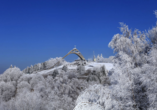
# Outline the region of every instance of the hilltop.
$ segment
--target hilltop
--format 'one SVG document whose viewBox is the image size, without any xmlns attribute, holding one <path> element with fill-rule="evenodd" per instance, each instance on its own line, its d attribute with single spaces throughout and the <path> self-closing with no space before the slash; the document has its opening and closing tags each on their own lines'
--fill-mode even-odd
<svg viewBox="0 0 157 110">
<path fill-rule="evenodd" d="M 54 67 L 54 68 L 43 70 L 39 70 L 33 71 L 30 73 L 26 73 L 26 69 L 22 71 L 17 67 L 11 67 L 4 72 L 4 73 L 0 75 L 0 91 L 1 95 L 0 100 L 0 108 L 1 110 L 6 109 L 17 110 L 21 109 L 25 110 L 29 109 L 30 110 L 72 110 L 76 107 L 74 106 L 80 105 L 81 101 L 76 103 L 78 96 L 82 94 L 85 89 L 86 91 L 86 89 L 94 84 L 99 84 L 103 86 L 108 85 L 110 85 L 109 73 L 113 68 L 113 64 L 111 63 L 86 62 L 86 64 L 80 61 L 76 61 L 69 63 L 71 62 L 62 61 L 59 65 Z M 102 107 L 102 104 L 98 104 L 97 102 L 94 102 L 90 104 L 97 104 Z"/>
</svg>

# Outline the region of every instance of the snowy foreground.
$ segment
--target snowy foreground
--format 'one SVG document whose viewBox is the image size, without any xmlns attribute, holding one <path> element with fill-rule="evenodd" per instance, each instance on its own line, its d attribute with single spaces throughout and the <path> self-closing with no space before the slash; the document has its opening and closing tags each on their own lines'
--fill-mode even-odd
<svg viewBox="0 0 157 110">
<path fill-rule="evenodd" d="M 37 71 L 30 74 L 23 73 L 20 69 L 16 67 L 12 67 L 8 69 L 2 74 L 0 76 L 0 110 L 95 110 L 105 110 L 105 106 L 104 99 L 101 98 L 109 97 L 108 96 L 108 95 L 101 97 L 103 91 L 104 93 L 105 85 L 109 85 L 109 80 L 108 73 L 111 69 L 112 71 L 113 65 L 110 63 L 102 63 L 90 62 L 92 63 L 88 63 L 84 66 L 78 66 L 71 63 L 66 63 L 57 67 L 47 70 Z M 108 89 L 106 88 L 106 93 L 107 93 L 109 88 Z"/>
</svg>

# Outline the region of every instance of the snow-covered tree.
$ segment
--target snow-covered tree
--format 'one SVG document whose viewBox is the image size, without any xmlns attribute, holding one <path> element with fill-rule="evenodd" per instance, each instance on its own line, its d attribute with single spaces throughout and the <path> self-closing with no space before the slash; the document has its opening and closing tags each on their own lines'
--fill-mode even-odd
<svg viewBox="0 0 157 110">
<path fill-rule="evenodd" d="M 100 57 L 98 53 L 96 60 L 99 61 L 100 59 Z"/>
<path fill-rule="evenodd" d="M 96 59 L 97 62 L 103 62 L 104 60 L 103 56 L 102 58 L 102 53 L 100 57 L 99 55 L 99 53 Z"/>
<path fill-rule="evenodd" d="M 45 77 L 44 75 L 38 74 L 24 74 L 17 68 L 9 68 L 9 69 L 4 72 L 4 73 L 0 75 L 0 109 L 3 110 L 32 110 L 71 110 L 73 109 L 75 105 L 75 101 L 80 93 L 86 88 L 88 87 L 89 83 L 85 80 L 78 79 L 76 75 L 77 70 L 67 70 L 67 72 L 60 70 L 51 71 L 53 72 L 45 75 L 48 75 Z"/>
<path fill-rule="evenodd" d="M 81 75 L 83 75 L 85 72 L 85 67 L 81 64 L 82 65 L 78 65 L 77 68 L 77 72 Z"/>
<path fill-rule="evenodd" d="M 68 69 L 67 65 L 64 65 L 62 69 L 62 71 L 63 69 L 66 73 Z"/>
<path fill-rule="evenodd" d="M 112 95 L 112 88 L 106 87 L 108 86 L 103 86 L 99 84 L 95 84 L 91 86 L 84 91 L 80 94 L 76 101 L 76 105 L 74 110 L 121 110 L 120 106 L 116 103 L 119 103 L 115 100 L 114 99 Z"/>
<path fill-rule="evenodd" d="M 0 104 L 2 100 L 3 101 L 7 101 L 11 99 L 13 97 L 15 97 L 17 89 L 18 81 L 18 80 L 23 74 L 20 70 L 19 68 L 15 67 L 14 68 L 10 68 L 6 70 L 3 74 L 0 75 Z"/>
<path fill-rule="evenodd" d="M 31 65 L 30 69 L 30 73 L 33 73 L 33 65 Z"/>
<path fill-rule="evenodd" d="M 31 67 L 29 67 L 23 70 L 24 73 L 32 73 L 36 71 L 39 71 L 49 69 L 55 65 L 56 66 L 58 66 L 62 64 L 66 64 L 65 60 L 64 60 L 60 57 L 55 57 L 57 58 L 52 58 L 42 63 L 35 64 L 34 67 L 32 64 Z"/>
<path fill-rule="evenodd" d="M 63 64 L 64 60 L 60 57 L 57 57 L 53 59 L 54 58 L 52 58 L 46 61 L 46 68 L 50 68 L 56 64 L 57 63 L 56 67 L 57 66 L 58 66 L 62 64 Z"/>
<path fill-rule="evenodd" d="M 96 59 L 97 63 L 98 62 L 111 63 L 112 63 L 112 61 L 114 57 L 115 56 L 111 56 L 108 58 L 104 58 L 102 54 L 101 55 L 101 56 L 98 55 Z"/>
<path fill-rule="evenodd" d="M 147 63 L 145 51 L 145 49 L 148 44 L 147 42 L 145 33 L 142 33 L 136 29 L 133 33 L 131 30 L 129 30 L 128 26 L 123 23 L 120 23 L 121 25 L 120 29 L 122 33 L 122 34 L 115 34 L 112 40 L 109 44 L 110 47 L 114 49 L 114 52 L 116 52 L 116 56 L 114 60 L 115 68 L 115 72 L 119 74 L 118 81 L 119 91 L 116 95 L 117 98 L 115 99 L 119 99 L 120 98 L 119 102 L 122 108 L 125 109 L 139 109 L 138 103 L 136 99 L 139 99 L 137 98 L 141 96 L 139 94 L 138 97 L 135 97 L 135 91 L 136 93 L 134 86 L 136 85 L 135 80 L 137 80 L 137 76 L 141 78 L 140 69 L 136 69 L 136 68 L 140 68 L 143 64 Z M 143 92 L 145 92 L 144 90 Z M 137 70 L 134 70 L 135 69 Z"/>
<path fill-rule="evenodd" d="M 143 75 L 142 80 L 146 86 L 146 89 L 149 101 L 149 110 L 153 110 L 157 108 L 157 42 L 153 42 L 153 44 L 151 50 L 147 59 L 149 63 L 144 65 L 142 68 L 142 71 Z M 154 38 L 157 37 L 157 36 L 154 35 Z M 151 29 L 154 30 L 154 28 Z"/>
</svg>

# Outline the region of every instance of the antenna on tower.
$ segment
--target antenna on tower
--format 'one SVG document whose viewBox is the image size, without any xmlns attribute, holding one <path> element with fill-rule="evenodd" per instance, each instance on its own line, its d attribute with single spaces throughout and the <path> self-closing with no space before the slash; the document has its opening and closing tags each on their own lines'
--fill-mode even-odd
<svg viewBox="0 0 157 110">
<path fill-rule="evenodd" d="M 94 63 L 96 60 L 95 55 L 93 50 L 93 59 Z"/>
</svg>

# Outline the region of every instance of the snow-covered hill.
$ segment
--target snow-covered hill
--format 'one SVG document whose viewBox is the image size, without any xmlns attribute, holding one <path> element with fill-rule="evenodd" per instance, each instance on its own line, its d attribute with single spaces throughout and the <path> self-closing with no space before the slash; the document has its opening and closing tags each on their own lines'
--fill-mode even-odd
<svg viewBox="0 0 157 110">
<path fill-rule="evenodd" d="M 113 68 L 113 64 L 111 63 L 100 63 L 94 62 L 90 62 L 85 65 L 85 70 L 91 69 L 92 71 L 96 66 L 98 68 L 104 65 L 108 71 L 112 69 Z M 42 74 L 46 74 L 55 70 L 56 69 L 62 69 L 64 65 L 68 65 L 67 66 L 68 69 L 72 69 L 76 70 L 77 69 L 77 65 L 72 64 L 68 63 L 67 63 L 63 65 L 61 65 L 59 66 L 51 69 L 45 70 L 39 72 L 35 72 L 35 73 Z"/>
<path fill-rule="evenodd" d="M 64 63 L 51 69 L 43 70 L 37 70 L 30 74 L 22 72 L 19 68 L 15 67 L 12 67 L 8 69 L 2 74 L 0 76 L 0 110 L 34 110 L 72 110 L 75 108 L 82 106 L 80 103 L 75 103 L 79 95 L 81 95 L 85 89 L 86 90 L 90 85 L 96 84 L 100 84 L 103 86 L 104 84 L 108 84 L 110 83 L 108 75 L 108 71 L 110 71 L 113 67 L 114 66 L 110 63 L 105 63 L 87 62 L 87 64 L 83 66 L 84 65 L 76 65 L 74 61 L 73 63 Z M 100 106 L 103 107 L 101 104 L 92 103 L 91 109 L 93 109 Z"/>
</svg>

